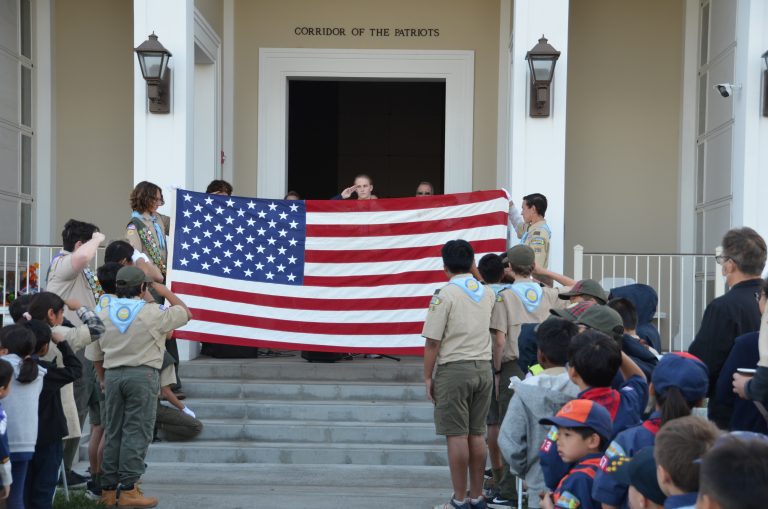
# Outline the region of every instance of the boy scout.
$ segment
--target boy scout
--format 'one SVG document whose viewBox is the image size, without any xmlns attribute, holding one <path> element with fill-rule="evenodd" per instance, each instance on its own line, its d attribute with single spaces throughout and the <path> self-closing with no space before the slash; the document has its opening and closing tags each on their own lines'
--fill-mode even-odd
<svg viewBox="0 0 768 509">
<path fill-rule="evenodd" d="M 437 507 L 444 509 L 456 509 L 485 508 L 485 503 L 482 497 L 482 484 L 487 451 L 484 437 L 492 387 L 492 376 L 490 368 L 491 346 L 489 323 L 494 300 L 494 292 L 480 284 L 469 272 L 474 266 L 474 253 L 469 243 L 463 240 L 452 240 L 441 249 L 444 269 L 451 282 L 436 292 L 431 301 L 422 333 L 426 340 L 424 358 L 424 375 L 427 398 L 435 404 L 434 416 L 437 435 L 446 435 L 450 469 L 454 492 L 449 503 Z M 470 498 L 466 498 L 468 472 L 470 480 Z"/>
<path fill-rule="evenodd" d="M 534 193 L 523 197 L 522 214 L 511 202 L 509 218 L 510 231 L 514 231 L 520 240 L 520 244 L 531 247 L 535 253 L 537 266 L 548 269 L 548 257 L 551 235 L 551 231 L 545 219 L 545 215 L 547 207 L 547 200 L 545 196 L 539 193 Z"/>
<path fill-rule="evenodd" d="M 124 266 L 118 272 L 116 278 L 116 295 L 103 304 L 99 316 L 105 324 L 105 333 L 93 349 L 94 360 L 102 359 L 105 372 L 105 444 L 101 478 L 103 503 L 108 506 L 143 508 L 157 506 L 157 498 L 143 496 L 136 483 L 145 471 L 144 461 L 148 447 L 152 439 L 156 414 L 157 396 L 160 389 L 159 372 L 163 362 L 166 334 L 188 322 L 191 315 L 186 305 L 163 285 L 155 284 L 154 288 L 158 294 L 167 299 L 170 307 L 148 302 L 142 298 L 151 282 L 141 269 L 134 266 Z"/>
</svg>

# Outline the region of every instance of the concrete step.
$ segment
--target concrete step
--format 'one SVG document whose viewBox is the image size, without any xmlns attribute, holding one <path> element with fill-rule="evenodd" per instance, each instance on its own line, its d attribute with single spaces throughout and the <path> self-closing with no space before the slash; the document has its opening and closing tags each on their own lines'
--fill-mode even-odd
<svg viewBox="0 0 768 509">
<path fill-rule="evenodd" d="M 250 421 L 242 422 L 226 419 L 206 419 L 199 440 L 224 440 L 228 441 L 237 440 L 260 442 L 288 442 L 296 444 L 305 443 L 365 444 L 373 442 L 383 444 L 413 444 L 432 445 L 445 444 L 444 438 L 436 435 L 433 423 L 398 423 L 330 421 L 321 423 L 286 421 Z"/>
<path fill-rule="evenodd" d="M 395 507 L 426 509 L 445 502 L 450 495 L 450 479 L 447 467 L 375 465 L 362 467 L 355 465 L 308 465 L 203 463 L 195 464 L 150 462 L 142 481 L 142 489 L 147 495 L 159 497 L 159 507 L 166 509 L 211 509 L 293 508 L 334 509 L 341 507 L 364 507 L 368 509 L 388 509 Z M 88 464 L 82 462 L 74 467 L 78 471 L 84 471 Z"/>
<path fill-rule="evenodd" d="M 428 402 L 372 402 L 356 401 L 352 402 L 322 401 L 285 401 L 263 400 L 207 399 L 190 398 L 184 401 L 204 423 L 208 419 L 278 420 L 298 422 L 307 421 L 379 422 L 398 422 L 405 423 L 414 422 L 429 423 L 433 422 L 433 405 Z"/>
<path fill-rule="evenodd" d="M 150 446 L 146 461 L 167 463 L 262 463 L 332 465 L 352 464 L 357 465 L 437 466 L 447 466 L 446 445 L 422 445 L 366 443 L 362 444 L 292 443 L 270 442 L 261 443 L 245 441 L 218 441 L 195 440 L 187 443 L 161 442 L 154 443 Z"/>
<path fill-rule="evenodd" d="M 377 382 L 423 383 L 422 371 L 423 361 L 420 357 L 404 357 L 400 363 L 387 359 L 357 359 L 350 361 L 340 361 L 336 363 L 310 363 L 298 358 L 276 359 L 218 359 L 202 358 L 182 363 L 180 367 L 180 374 L 183 384 L 187 379 L 232 380 L 261 380 L 274 382 L 282 380 L 303 381 L 354 381 L 358 383 Z"/>
<path fill-rule="evenodd" d="M 183 380 L 184 391 L 188 397 L 200 398 L 276 400 L 330 400 L 345 401 L 349 400 L 362 401 L 425 401 L 424 383 L 411 383 L 407 384 L 395 382 L 357 383 L 330 381 L 312 381 L 284 380 L 279 382 L 271 381 L 243 381 L 235 380 L 190 378 L 185 376 Z"/>
</svg>

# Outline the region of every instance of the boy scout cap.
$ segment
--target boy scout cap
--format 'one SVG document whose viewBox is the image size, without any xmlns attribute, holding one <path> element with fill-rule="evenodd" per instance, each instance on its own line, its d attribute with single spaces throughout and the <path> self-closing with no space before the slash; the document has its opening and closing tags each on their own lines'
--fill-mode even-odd
<svg viewBox="0 0 768 509">
<path fill-rule="evenodd" d="M 664 396 L 669 388 L 676 387 L 687 402 L 696 402 L 704 398 L 708 392 L 709 376 L 708 368 L 698 357 L 686 352 L 671 352 L 662 356 L 652 374 L 652 381 L 655 392 L 659 395 Z"/>
<path fill-rule="evenodd" d="M 646 498 L 659 505 L 663 505 L 666 497 L 659 487 L 656 474 L 656 463 L 653 455 L 654 447 L 645 447 L 633 455 L 632 457 L 620 456 L 610 462 L 604 469 L 605 471 L 613 474 L 618 482 L 627 486 L 632 486 Z"/>
<path fill-rule="evenodd" d="M 586 310 L 593 306 L 598 305 L 594 302 L 590 301 L 584 301 L 576 303 L 570 305 L 564 309 L 551 309 L 550 312 L 553 315 L 570 321 L 576 323 L 581 315 L 586 312 Z"/>
<path fill-rule="evenodd" d="M 557 413 L 554 417 L 540 419 L 538 423 L 546 425 L 554 425 L 559 427 L 574 428 L 588 428 L 607 440 L 612 436 L 612 423 L 610 415 L 607 409 L 601 405 L 591 400 L 581 399 L 575 399 L 565 404 Z"/>
<path fill-rule="evenodd" d="M 506 264 L 509 263 L 518 266 L 526 266 L 533 265 L 535 261 L 535 254 L 532 248 L 526 245 L 518 244 L 507 250 L 506 255 L 502 257 L 502 263 Z"/>
<path fill-rule="evenodd" d="M 607 304 L 607 294 L 600 284 L 594 280 L 590 279 L 585 279 L 580 281 L 579 281 L 567 292 L 559 294 L 559 298 L 565 300 L 569 299 L 570 297 L 584 295 L 590 296 L 596 298 L 600 304 Z"/>
<path fill-rule="evenodd" d="M 623 320 L 617 311 L 605 305 L 595 304 L 587 309 L 577 318 L 576 323 L 585 325 L 590 328 L 600 331 L 616 339 L 620 339 L 623 335 Z"/>
<path fill-rule="evenodd" d="M 121 288 L 129 288 L 137 286 L 144 282 L 150 282 L 153 280 L 140 269 L 137 266 L 124 266 L 117 272 L 116 279 L 116 287 Z"/>
</svg>

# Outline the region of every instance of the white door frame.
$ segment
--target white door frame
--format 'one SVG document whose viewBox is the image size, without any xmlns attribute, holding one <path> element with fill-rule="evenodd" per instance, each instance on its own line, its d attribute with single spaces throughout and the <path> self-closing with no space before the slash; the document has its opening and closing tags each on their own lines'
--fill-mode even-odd
<svg viewBox="0 0 768 509">
<path fill-rule="evenodd" d="M 261 48 L 259 52 L 258 145 L 257 195 L 266 198 L 282 198 L 287 188 L 288 79 L 293 78 L 324 78 L 373 80 L 392 79 L 417 80 L 444 80 L 446 85 L 445 146 L 445 177 L 444 188 L 446 193 L 472 191 L 474 83 L 474 51 L 393 50 L 273 48 Z"/>
</svg>

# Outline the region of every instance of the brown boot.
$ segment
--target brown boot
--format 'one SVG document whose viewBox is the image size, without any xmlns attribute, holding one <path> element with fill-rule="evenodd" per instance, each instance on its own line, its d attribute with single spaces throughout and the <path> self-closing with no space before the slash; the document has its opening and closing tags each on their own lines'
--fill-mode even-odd
<svg viewBox="0 0 768 509">
<path fill-rule="evenodd" d="M 130 509 L 137 509 L 152 508 L 158 505 L 158 500 L 153 497 L 145 497 L 142 493 L 138 485 L 139 484 L 134 484 L 133 488 L 129 490 L 125 490 L 121 489 L 117 501 L 117 505 L 119 508 Z"/>
<path fill-rule="evenodd" d="M 101 499 L 100 500 L 103 505 L 109 507 L 113 507 L 117 505 L 116 496 L 116 490 L 112 490 L 102 489 Z"/>
</svg>

